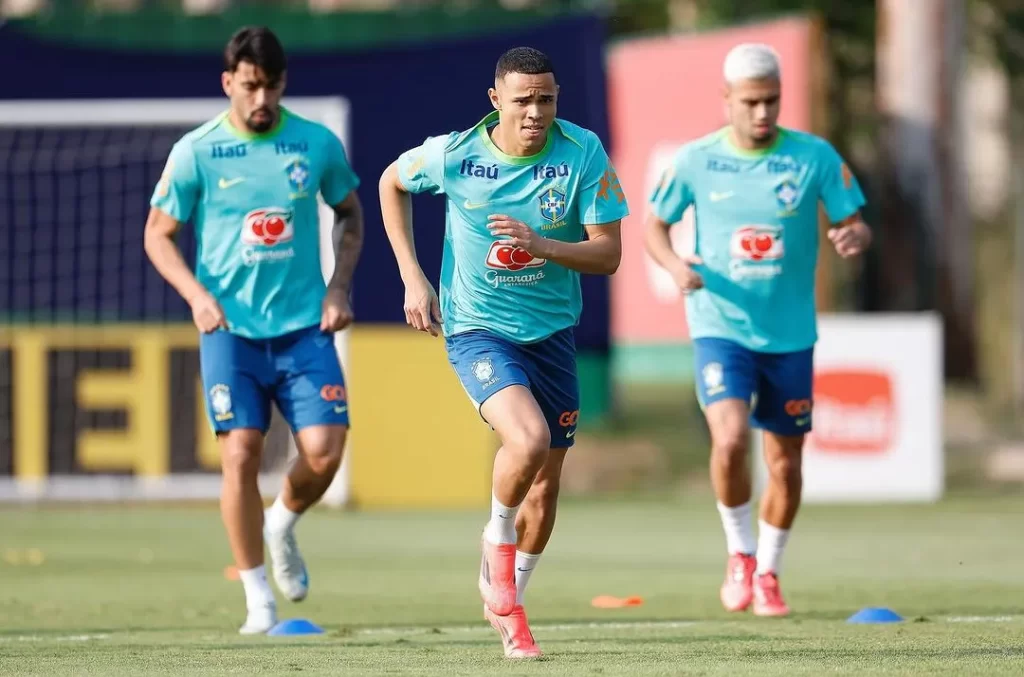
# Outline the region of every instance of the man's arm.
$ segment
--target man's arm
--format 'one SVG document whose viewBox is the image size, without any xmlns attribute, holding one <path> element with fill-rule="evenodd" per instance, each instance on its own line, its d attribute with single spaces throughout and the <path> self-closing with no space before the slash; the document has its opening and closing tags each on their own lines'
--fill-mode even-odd
<svg viewBox="0 0 1024 677">
<path fill-rule="evenodd" d="M 859 255 L 870 245 L 872 234 L 870 229 L 861 217 L 860 210 L 866 202 L 858 181 L 844 160 L 832 146 L 826 142 L 822 142 L 821 150 L 824 168 L 821 175 L 820 196 L 831 225 L 828 231 L 828 236 L 838 254 L 844 258 Z"/>
<path fill-rule="evenodd" d="M 699 274 L 691 266 L 702 264 L 702 260 L 696 255 L 679 256 L 674 249 L 670 235 L 670 227 L 681 220 L 685 212 L 694 202 L 694 192 L 686 179 L 688 155 L 685 147 L 677 152 L 671 163 L 662 174 L 650 197 L 651 211 L 645 222 L 645 248 L 649 255 L 672 276 L 682 291 L 687 292 L 702 288 L 703 281 Z"/>
<path fill-rule="evenodd" d="M 335 267 L 327 289 L 340 291 L 346 294 L 350 291 L 352 278 L 360 257 L 364 239 L 364 218 L 361 202 L 356 191 L 351 191 L 343 201 L 333 206 L 335 220 L 332 230 L 332 241 L 335 257 Z"/>
<path fill-rule="evenodd" d="M 550 248 L 547 256 L 542 257 L 582 273 L 610 275 L 617 271 L 621 260 L 621 218 L 608 223 L 583 225 L 588 239 L 577 243 L 569 243 L 553 240 L 548 240 Z"/>
<path fill-rule="evenodd" d="M 164 279 L 189 303 L 199 294 L 205 291 L 189 268 L 174 239 L 180 225 L 178 221 L 154 206 L 150 211 L 145 227 L 144 238 L 144 248 L 151 262 Z"/>
<path fill-rule="evenodd" d="M 542 237 L 524 223 L 503 214 L 489 215 L 489 227 L 493 235 L 504 237 L 503 243 L 523 248 L 535 257 L 546 259 L 582 273 L 608 275 L 615 273 L 621 260 L 621 250 L 620 219 L 601 224 L 585 225 L 587 239 L 580 242 L 565 242 Z"/>
<path fill-rule="evenodd" d="M 841 257 L 846 258 L 859 255 L 869 248 L 873 238 L 871 228 L 866 224 L 859 211 L 831 225 L 828 232 L 829 239 L 833 244 L 837 252 Z"/>
<path fill-rule="evenodd" d="M 173 238 L 181 225 L 178 221 L 158 208 L 152 207 L 149 213 L 144 234 L 144 249 L 154 267 L 160 274 L 182 297 L 192 308 L 194 320 L 198 328 L 204 332 L 211 332 L 218 328 L 227 328 L 227 323 L 222 310 L 217 302 L 198 281 L 188 266 Z"/>
<path fill-rule="evenodd" d="M 671 241 L 670 232 L 671 224 L 663 220 L 652 212 L 647 218 L 645 225 L 645 247 L 647 252 L 657 264 L 664 268 L 675 277 L 692 273 L 691 265 L 699 265 L 703 262 L 694 255 L 682 257 L 676 252 Z"/>
<path fill-rule="evenodd" d="M 162 175 L 151 198 L 151 206 L 144 232 L 144 248 L 153 265 L 161 275 L 190 304 L 197 329 L 204 332 L 211 332 L 219 328 L 227 328 L 226 318 L 218 302 L 198 281 L 186 263 L 174 239 L 181 224 L 189 220 L 201 195 L 200 181 L 193 151 L 188 139 L 181 139 L 172 149 Z"/>
<path fill-rule="evenodd" d="M 406 288 L 404 307 L 407 323 L 416 329 L 438 337 L 442 331 L 440 325 L 442 321 L 439 303 L 436 293 L 424 274 L 416 254 L 413 231 L 411 196 L 399 177 L 399 161 L 391 163 L 379 180 L 379 194 L 384 227 L 397 261 L 401 277 Z"/>
<path fill-rule="evenodd" d="M 379 182 L 379 192 L 383 221 L 386 233 L 395 255 L 401 277 L 405 283 L 425 277 L 417 257 L 414 240 L 411 196 L 399 178 L 397 161 L 391 164 L 382 175 Z"/>
</svg>

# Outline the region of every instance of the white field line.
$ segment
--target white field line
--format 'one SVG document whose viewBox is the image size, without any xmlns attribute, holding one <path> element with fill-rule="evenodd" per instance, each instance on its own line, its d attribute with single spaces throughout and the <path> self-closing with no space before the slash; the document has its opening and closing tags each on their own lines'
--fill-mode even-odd
<svg viewBox="0 0 1024 677">
<path fill-rule="evenodd" d="M 593 621 L 589 622 L 549 623 L 536 624 L 531 626 L 534 631 L 560 632 L 582 630 L 604 630 L 681 629 L 706 624 L 706 622 L 690 621 Z M 432 625 L 366 627 L 350 629 L 351 634 L 358 636 L 389 636 L 458 633 L 469 634 L 480 633 L 488 634 L 494 631 L 488 624 L 481 622 L 480 624 L 454 626 Z M 129 633 L 105 633 L 101 634 L 83 634 L 58 636 L 50 635 L 22 635 L 0 636 L 0 643 L 13 642 L 79 642 L 109 639 L 115 635 Z M 942 622 L 955 623 L 1003 623 L 1024 621 L 1024 615 L 1002 615 L 998 616 L 953 616 L 936 619 Z"/>
</svg>

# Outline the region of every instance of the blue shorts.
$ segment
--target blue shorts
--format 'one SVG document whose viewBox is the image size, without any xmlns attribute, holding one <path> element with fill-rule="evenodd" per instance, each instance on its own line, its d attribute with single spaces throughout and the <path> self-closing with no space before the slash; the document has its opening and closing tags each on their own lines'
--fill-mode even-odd
<svg viewBox="0 0 1024 677">
<path fill-rule="evenodd" d="M 576 354 L 573 329 L 568 327 L 539 342 L 528 344 L 514 343 L 484 330 L 473 330 L 445 338 L 448 358 L 468 395 L 478 410 L 490 396 L 508 386 L 521 385 L 529 389 L 538 403 L 550 430 L 552 448 L 569 448 L 574 444 L 579 411 L 579 385 L 576 367 Z"/>
<path fill-rule="evenodd" d="M 322 332 L 318 325 L 269 339 L 247 339 L 222 330 L 200 336 L 200 363 L 208 416 L 216 433 L 242 428 L 254 428 L 266 433 L 271 421 L 271 402 L 275 403 L 293 431 L 316 425 L 349 425 L 347 398 L 342 370 L 335 348 L 333 334 Z"/>
<path fill-rule="evenodd" d="M 751 426 L 780 435 L 797 436 L 810 432 L 813 401 L 813 347 L 801 351 L 775 354 L 751 351 L 730 340 L 714 338 L 694 338 L 696 365 L 697 396 L 702 408 L 722 399 L 733 398 L 751 402 Z"/>
</svg>

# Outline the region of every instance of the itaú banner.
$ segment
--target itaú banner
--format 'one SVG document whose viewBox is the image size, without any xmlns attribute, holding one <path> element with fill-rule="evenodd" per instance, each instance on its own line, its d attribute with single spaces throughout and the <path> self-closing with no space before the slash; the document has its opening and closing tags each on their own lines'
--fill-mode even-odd
<svg viewBox="0 0 1024 677">
<path fill-rule="evenodd" d="M 941 416 L 943 390 L 941 320 L 933 313 L 907 314 L 848 314 L 824 315 L 819 318 L 819 340 L 815 349 L 813 402 L 797 401 L 786 404 L 795 416 L 811 414 L 813 430 L 806 440 L 803 464 L 803 497 L 806 502 L 934 501 L 942 497 L 944 486 L 943 440 Z M 759 486 L 764 487 L 767 476 L 761 452 L 761 434 L 754 430 L 754 448 Z"/>
</svg>

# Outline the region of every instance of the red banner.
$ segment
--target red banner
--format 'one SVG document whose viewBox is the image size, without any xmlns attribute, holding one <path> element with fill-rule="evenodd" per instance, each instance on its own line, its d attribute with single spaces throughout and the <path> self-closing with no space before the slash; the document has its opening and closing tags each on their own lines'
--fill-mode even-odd
<svg viewBox="0 0 1024 677">
<path fill-rule="evenodd" d="M 680 145 L 714 131 L 725 124 L 722 65 L 728 51 L 741 42 L 760 42 L 772 45 L 780 55 L 783 74 L 782 126 L 811 132 L 812 66 L 815 29 L 808 19 L 790 19 L 767 24 L 757 24 L 697 35 L 677 36 L 633 40 L 612 48 L 609 57 L 609 103 L 614 160 L 632 212 L 623 225 L 622 263 L 611 281 L 611 341 L 621 344 L 677 343 L 687 341 L 688 335 L 681 296 L 670 278 L 650 260 L 644 249 L 643 224 L 648 211 L 647 198 L 664 165 Z M 689 213 L 682 223 L 673 227 L 673 240 L 678 251 L 687 246 Z"/>
</svg>

